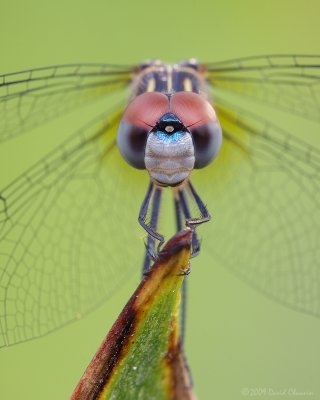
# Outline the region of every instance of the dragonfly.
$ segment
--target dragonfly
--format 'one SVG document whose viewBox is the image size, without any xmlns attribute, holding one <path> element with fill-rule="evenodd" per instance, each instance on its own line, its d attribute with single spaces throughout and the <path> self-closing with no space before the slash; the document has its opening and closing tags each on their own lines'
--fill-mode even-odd
<svg viewBox="0 0 320 400">
<path fill-rule="evenodd" d="M 0 140 L 4 143 L 43 125 L 55 119 L 92 103 L 115 97 L 114 105 L 75 132 L 0 191 L 0 346 L 12 345 L 42 336 L 82 317 L 110 297 L 128 278 L 142 261 L 142 271 L 146 274 L 165 240 L 166 224 L 175 223 L 175 230 L 181 230 L 185 224 L 196 230 L 192 244 L 192 256 L 200 253 L 199 225 L 203 225 L 201 250 L 269 297 L 293 309 L 316 316 L 320 316 L 320 203 L 319 184 L 320 150 L 304 138 L 305 134 L 277 124 L 272 118 L 273 112 L 283 114 L 288 122 L 298 119 L 318 126 L 320 119 L 320 55 L 270 55 L 241 58 L 222 62 L 200 63 L 193 59 L 170 64 L 152 60 L 138 65 L 92 64 L 61 65 L 0 75 Z M 255 109 L 260 105 L 268 111 L 262 114 Z M 145 232 L 146 240 L 142 237 L 141 226 Z M 253 107 L 245 108 L 248 101 Z M 169 193 L 169 202 L 164 198 Z"/>
</svg>

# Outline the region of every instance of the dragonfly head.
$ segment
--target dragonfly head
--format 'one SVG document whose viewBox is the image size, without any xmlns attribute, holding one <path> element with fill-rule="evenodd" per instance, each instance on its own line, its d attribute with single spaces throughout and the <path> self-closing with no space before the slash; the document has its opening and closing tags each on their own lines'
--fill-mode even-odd
<svg viewBox="0 0 320 400">
<path fill-rule="evenodd" d="M 202 168 L 209 164 L 218 154 L 222 141 L 222 131 L 214 110 L 208 101 L 199 95 L 191 92 L 179 92 L 172 94 L 167 94 L 156 92 L 140 94 L 130 103 L 124 113 L 118 129 L 117 142 L 120 152 L 126 161 L 135 168 L 147 169 L 152 180 L 162 186 L 174 186 L 178 185 L 187 179 L 194 168 Z"/>
</svg>

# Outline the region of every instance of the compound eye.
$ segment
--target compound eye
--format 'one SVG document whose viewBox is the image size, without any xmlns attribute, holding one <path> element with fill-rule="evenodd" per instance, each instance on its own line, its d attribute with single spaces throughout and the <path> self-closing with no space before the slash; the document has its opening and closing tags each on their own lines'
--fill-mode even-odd
<svg viewBox="0 0 320 400">
<path fill-rule="evenodd" d="M 121 154 L 128 163 L 135 168 L 140 169 L 145 169 L 145 165 L 144 161 L 146 140 L 147 140 L 148 130 L 144 128 L 134 125 L 124 120 L 122 120 L 119 125 L 117 137 L 117 144 Z"/>
<path fill-rule="evenodd" d="M 128 106 L 124 113 L 118 128 L 117 139 L 117 145 L 124 159 L 132 166 L 139 169 L 145 169 L 145 164 L 144 160 L 146 143 L 149 132 L 161 116 L 168 111 L 169 103 L 167 96 L 161 93 L 154 92 L 144 93 L 136 97 Z"/>
<path fill-rule="evenodd" d="M 222 141 L 222 132 L 220 124 L 218 120 L 212 122 L 208 122 L 202 125 L 198 126 L 194 128 L 191 127 L 189 128 L 192 135 L 194 147 L 195 157 L 195 163 L 194 168 L 198 169 L 206 166 L 213 161 L 216 157 L 221 147 Z"/>
</svg>

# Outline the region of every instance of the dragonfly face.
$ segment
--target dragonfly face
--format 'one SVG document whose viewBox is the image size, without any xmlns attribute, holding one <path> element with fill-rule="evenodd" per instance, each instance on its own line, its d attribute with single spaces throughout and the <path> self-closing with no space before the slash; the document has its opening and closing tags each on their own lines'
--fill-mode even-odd
<svg viewBox="0 0 320 400">
<path fill-rule="evenodd" d="M 193 168 L 201 168 L 209 164 L 217 155 L 221 146 L 222 138 L 222 133 L 220 125 L 213 108 L 206 99 L 198 94 L 190 92 L 161 93 L 156 92 L 141 94 L 130 103 L 123 116 L 118 132 L 117 143 L 124 158 L 133 166 L 137 168 L 146 168 L 154 181 L 160 185 L 167 186 L 175 186 L 180 184 L 188 178 Z"/>
<path fill-rule="evenodd" d="M 142 250 L 141 230 L 135 220 L 141 206 L 139 220 L 147 232 L 147 253 L 143 264 L 148 269 L 156 241 L 164 240 L 157 225 L 163 185 L 172 188 L 176 229 L 182 229 L 183 223 L 209 219 L 207 209 L 191 184 L 190 178 L 216 216 L 215 222 L 206 225 L 202 252 L 234 272 L 260 291 L 290 307 L 320 317 L 319 261 L 320 235 L 320 151 L 303 137 L 305 123 L 320 123 L 320 57 L 291 55 L 251 57 L 202 65 L 193 60 L 172 65 L 154 62 L 138 66 L 126 66 L 99 64 L 81 64 L 43 68 L 0 76 L 0 142 L 8 141 L 43 123 L 42 133 L 46 134 L 45 123 L 69 110 L 77 109 L 94 99 L 107 99 L 110 108 L 71 136 L 10 184 L 0 191 L 0 345 L 9 345 L 44 335 L 87 313 L 114 291 L 139 264 Z M 272 119 L 272 106 L 278 112 L 286 113 L 281 126 Z M 121 95 L 121 107 L 110 107 L 109 94 Z M 301 119 L 298 132 L 288 123 L 292 115 Z M 164 208 L 163 215 L 171 219 L 172 212 Z M 249 111 L 243 104 L 244 99 L 251 104 Z M 265 113 L 258 110 L 259 106 L 268 108 Z M 149 178 L 151 183 L 143 201 Z M 192 246 L 197 251 L 197 241 Z"/>
</svg>

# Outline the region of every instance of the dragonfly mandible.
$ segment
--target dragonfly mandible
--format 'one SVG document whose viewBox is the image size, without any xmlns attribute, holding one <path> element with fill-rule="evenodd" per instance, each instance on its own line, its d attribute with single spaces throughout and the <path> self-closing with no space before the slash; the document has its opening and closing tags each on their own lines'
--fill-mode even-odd
<svg viewBox="0 0 320 400">
<path fill-rule="evenodd" d="M 87 313 L 112 294 L 144 256 L 143 269 L 147 270 L 163 241 L 161 222 L 176 219 L 176 229 L 181 229 L 185 221 L 190 225 L 208 221 L 211 209 L 217 215 L 214 222 L 203 227 L 203 252 L 209 251 L 213 261 L 217 260 L 264 293 L 289 307 L 314 315 L 320 316 L 319 242 L 320 234 L 319 179 L 320 153 L 317 148 L 303 140 L 303 132 L 292 132 L 273 123 L 270 113 L 271 107 L 315 123 L 320 122 L 319 97 L 320 56 L 276 56 L 247 57 L 224 62 L 201 64 L 192 59 L 172 65 L 154 61 L 131 67 L 105 64 L 84 64 L 57 66 L 3 75 L 0 79 L 0 141 L 6 141 L 66 113 L 97 100 L 117 94 L 121 99 L 121 105 L 106 111 L 68 138 L 0 192 L 0 345 L 10 345 L 44 335 Z M 172 211 L 160 210 L 161 191 L 166 192 L 168 185 L 173 193 Z M 257 114 L 254 108 L 249 111 L 240 106 L 244 99 L 269 107 L 266 115 Z M 147 232 L 147 242 L 145 251 L 137 219 L 140 208 L 139 221 Z M 193 244 L 194 256 L 199 252 L 199 240 L 195 234 Z"/>
</svg>

